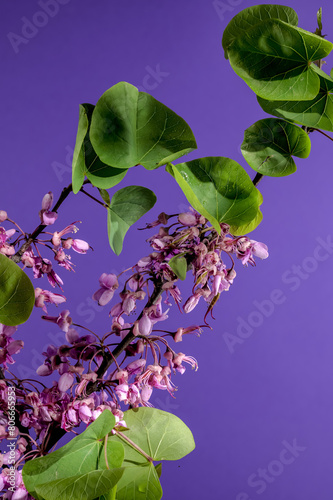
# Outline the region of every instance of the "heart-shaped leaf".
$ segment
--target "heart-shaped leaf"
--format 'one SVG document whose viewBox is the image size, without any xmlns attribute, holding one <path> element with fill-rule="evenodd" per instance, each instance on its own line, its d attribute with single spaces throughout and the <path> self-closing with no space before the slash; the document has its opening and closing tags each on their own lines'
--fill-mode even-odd
<svg viewBox="0 0 333 500">
<path fill-rule="evenodd" d="M 186 280 L 187 266 L 187 262 L 185 257 L 181 255 L 175 255 L 175 256 L 171 258 L 168 262 L 168 264 L 176 275 L 176 276 L 182 280 Z"/>
<path fill-rule="evenodd" d="M 150 190 L 141 186 L 128 186 L 117 191 L 112 197 L 107 217 L 108 225 L 108 232 L 110 245 L 113 251 L 118 255 L 121 253 L 123 245 L 123 241 L 128 229 L 153 207 L 156 201 L 156 195 Z"/>
<path fill-rule="evenodd" d="M 323 38 L 279 20 L 275 19 L 268 19 L 251 27 L 239 37 L 232 42 L 228 49 L 230 63 L 234 70 L 250 87 L 260 97 L 271 100 L 313 100 L 319 91 L 320 79 L 310 62 L 323 58 L 328 55 L 333 47 L 331 43 Z"/>
<path fill-rule="evenodd" d="M 129 429 L 123 433 L 129 439 L 155 461 L 166 460 L 178 460 L 194 450 L 195 445 L 191 431 L 179 418 L 172 414 L 153 408 L 144 407 L 129 410 L 124 413 L 124 418 Z M 158 477 L 159 472 L 148 459 L 119 436 L 111 436 L 109 440 L 115 440 L 124 444 L 125 454 L 123 465 L 125 469 L 124 475 L 117 485 L 117 500 L 126 500 L 131 497 L 140 500 L 158 500 L 163 496 Z"/>
<path fill-rule="evenodd" d="M 135 87 L 125 82 L 120 82 L 104 93 L 97 103 L 92 116 L 90 131 L 90 139 L 94 149 L 102 162 L 117 168 L 125 169 L 140 164 L 149 169 L 153 169 L 188 153 L 197 147 L 192 131 L 182 118 L 148 94 L 141 92 Z"/>
<path fill-rule="evenodd" d="M 35 304 L 35 294 L 33 285 L 28 277 L 17 264 L 4 255 L 0 254 L 0 323 L 10 326 L 14 326 L 24 323 L 29 317 Z"/>
<path fill-rule="evenodd" d="M 78 492 L 77 498 L 91 500 L 111 490 L 119 480 L 123 473 L 121 467 L 124 456 L 124 447 L 118 442 L 107 440 L 107 453 L 108 463 L 111 470 L 107 470 L 104 453 L 104 437 L 110 433 L 115 424 L 115 418 L 110 410 L 105 410 L 84 432 L 59 449 L 45 456 L 26 462 L 22 470 L 24 484 L 30 494 L 38 500 L 55 500 L 59 498 L 69 499 L 73 497 L 73 491 Z M 75 483 L 75 490 L 71 489 Z"/>
<path fill-rule="evenodd" d="M 256 122 L 252 126 L 245 130 L 244 139 L 241 147 L 241 151 L 245 159 L 254 170 L 264 175 L 273 176 L 284 176 L 289 175 L 296 171 L 296 166 L 292 156 L 296 156 L 301 158 L 305 158 L 309 156 L 311 148 L 311 142 L 307 133 L 297 126 L 280 119 L 268 118 Z"/>
<path fill-rule="evenodd" d="M 270 114 L 287 119 L 308 127 L 318 128 L 328 131 L 333 132 L 333 80 L 315 65 L 312 65 L 313 70 L 318 74 L 320 81 L 320 89 L 318 94 L 311 100 L 306 101 L 302 100 L 296 101 L 271 101 L 258 97 L 258 101 L 263 110 Z"/>
<path fill-rule="evenodd" d="M 224 31 L 222 41 L 222 45 L 224 49 L 226 59 L 228 59 L 228 49 L 234 40 L 239 37 L 243 36 L 246 31 L 252 26 L 259 24 L 265 20 L 272 19 L 277 19 L 295 26 L 298 26 L 298 17 L 295 11 L 289 7 L 270 4 L 265 4 L 263 5 L 258 5 L 246 8 L 237 14 L 229 23 Z"/>
<path fill-rule="evenodd" d="M 246 225 L 251 232 L 258 224 L 259 219 L 258 214 L 262 199 L 261 193 L 256 189 L 246 171 L 235 161 L 225 157 L 207 157 L 175 165 L 168 164 L 167 171 L 172 174 L 183 191 L 190 204 L 201 214 L 209 220 L 216 230 L 220 233 L 220 223 L 224 222 L 232 226 L 234 234 L 240 234 L 236 228 Z"/>
</svg>

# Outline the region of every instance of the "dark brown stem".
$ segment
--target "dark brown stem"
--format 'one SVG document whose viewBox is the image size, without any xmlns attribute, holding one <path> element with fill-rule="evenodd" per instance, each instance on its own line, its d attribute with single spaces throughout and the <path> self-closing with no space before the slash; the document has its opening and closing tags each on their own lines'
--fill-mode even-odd
<svg viewBox="0 0 333 500">
<path fill-rule="evenodd" d="M 109 208 L 108 205 L 107 205 L 96 198 L 89 193 L 83 190 L 83 188 L 81 188 L 80 191 L 81 192 L 96 202 L 101 205 L 105 208 Z"/>
<path fill-rule="evenodd" d="M 114 349 L 111 354 L 107 352 L 105 354 L 102 362 L 97 372 L 97 380 L 102 378 L 105 373 L 114 361 L 131 343 L 136 337 L 133 333 L 133 326 L 129 332 L 122 340 Z M 155 283 L 155 287 L 153 292 L 145 307 L 146 309 L 156 303 L 162 292 L 162 287 L 163 283 L 160 279 L 159 282 Z M 95 392 L 98 387 L 98 380 L 96 382 L 88 384 L 86 391 L 87 395 L 89 395 L 93 392 Z M 143 310 L 137 318 L 137 321 L 143 316 Z"/>
<path fill-rule="evenodd" d="M 14 255 L 10 258 L 16 263 L 20 262 L 23 254 L 29 247 L 39 235 L 47 226 L 43 224 L 39 224 L 33 232 L 28 238 L 27 240 Z M 72 184 L 68 185 L 70 186 L 65 187 L 62 191 L 58 200 L 52 210 L 54 212 L 56 212 L 64 201 L 72 191 Z"/>
<path fill-rule="evenodd" d="M 316 131 L 317 131 L 323 135 L 328 138 L 332 141 L 333 141 L 333 138 L 321 130 L 319 129 L 314 128 L 314 129 L 311 130 Z"/>
<path fill-rule="evenodd" d="M 105 354 L 102 362 L 97 372 L 97 376 L 100 380 L 114 361 L 130 344 L 136 337 L 132 332 L 133 328 L 131 328 L 129 332 L 119 344 L 114 349 L 111 354 L 107 352 Z M 60 424 L 54 422 L 48 434 L 50 439 L 44 449 L 44 455 L 67 433 L 58 425 Z M 145 307 L 146 309 L 156 303 L 162 292 L 163 281 L 159 280 L 155 284 L 155 288 Z M 89 395 L 97 390 L 100 382 L 97 380 L 96 382 L 88 384 L 86 390 L 86 394 Z M 143 316 L 143 310 L 138 317 L 138 320 Z"/>
<path fill-rule="evenodd" d="M 254 186 L 257 186 L 261 180 L 264 176 L 263 174 L 259 173 L 257 173 L 254 178 L 252 182 Z"/>
</svg>

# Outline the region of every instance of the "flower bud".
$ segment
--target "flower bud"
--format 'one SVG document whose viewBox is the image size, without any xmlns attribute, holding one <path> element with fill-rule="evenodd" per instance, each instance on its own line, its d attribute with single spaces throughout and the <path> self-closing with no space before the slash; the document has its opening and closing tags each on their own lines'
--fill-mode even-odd
<svg viewBox="0 0 333 500">
<path fill-rule="evenodd" d="M 3 210 L 0 210 L 0 222 L 4 222 L 6 220 L 8 216 L 7 217 L 7 212 Z"/>
</svg>

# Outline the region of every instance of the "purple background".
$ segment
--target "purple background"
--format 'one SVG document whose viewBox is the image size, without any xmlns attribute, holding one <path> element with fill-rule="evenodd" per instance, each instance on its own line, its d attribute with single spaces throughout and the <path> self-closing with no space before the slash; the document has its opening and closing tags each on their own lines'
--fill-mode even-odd
<svg viewBox="0 0 333 500">
<path fill-rule="evenodd" d="M 312 153 L 308 160 L 297 160 L 298 172 L 286 179 L 265 178 L 259 187 L 264 197 L 264 220 L 252 237 L 269 245 L 270 257 L 253 268 L 244 268 L 237 262 L 238 276 L 229 293 L 223 295 L 215 310 L 214 331 L 204 331 L 200 339 L 188 336 L 177 348 L 199 360 L 199 370 L 172 377 L 179 389 L 175 401 L 162 391 L 154 395 L 156 407 L 174 412 L 190 426 L 196 441 L 196 450 L 180 462 L 165 463 L 162 478 L 164 498 L 250 500 L 260 497 L 266 500 L 314 499 L 331 500 L 333 485 L 333 391 L 332 286 L 333 250 L 317 246 L 333 237 L 331 218 L 331 143 L 319 133 L 312 133 Z M 41 24 L 46 20 L 35 14 L 41 9 L 37 1 L 3 0 L 1 18 L 2 150 L 1 207 L 29 233 L 37 224 L 42 196 L 51 189 L 57 197 L 64 186 L 70 183 L 70 155 L 75 141 L 79 102 L 95 102 L 104 91 L 119 81 L 125 80 L 149 92 L 184 118 L 190 125 L 197 139 L 198 149 L 190 158 L 212 155 L 228 156 L 242 164 L 253 177 L 240 152 L 244 129 L 265 116 L 248 87 L 236 76 L 223 56 L 221 45 L 222 32 L 232 17 L 243 8 L 263 2 L 224 0 L 219 8 L 206 0 L 162 2 L 63 0 L 58 13 L 14 50 L 7 36 L 9 31 L 22 36 L 23 17 Z M 119 272 L 150 252 L 144 239 L 153 234 L 131 230 L 126 239 L 126 249 L 120 257 L 113 256 L 108 245 L 104 210 L 80 194 L 68 199 L 62 207 L 56 228 L 60 229 L 73 221 L 82 220 L 79 237 L 89 241 L 95 250 L 85 256 L 73 255 L 77 273 L 61 271 L 69 308 L 75 321 L 100 333 L 109 329 L 108 307 L 99 309 L 89 301 L 102 272 Z M 143 221 L 154 220 L 161 211 L 172 213 L 185 210 L 188 204 L 172 178 L 162 169 L 150 173 L 140 168 L 130 171 L 123 185 L 138 183 L 155 190 L 159 201 Z M 16 337 L 25 340 L 25 349 L 15 366 L 21 376 L 29 377 L 42 361 L 36 354 L 49 343 L 63 343 L 63 334 L 53 325 L 41 322 L 39 309 L 27 324 L 20 327 Z M 289 0 L 288 4 L 298 12 L 302 28 L 315 31 L 317 10 L 322 4 L 324 15 L 324 31 L 332 41 L 333 4 L 327 0 L 306 7 L 302 0 Z M 203 303 L 189 316 L 175 316 L 168 325 L 180 326 L 200 323 L 205 309 Z M 280 459 L 291 462 L 292 454 L 284 451 L 286 440 L 291 446 L 294 440 L 302 450 L 295 453 L 294 462 L 282 465 Z M 241 321 L 258 325 L 247 327 L 247 338 L 241 338 L 237 332 Z M 258 483 L 258 469 L 268 469 L 268 480 Z M 228 348 L 226 332 L 238 337 L 239 342 Z M 275 289 L 280 290 L 280 304 L 272 305 L 271 298 Z M 258 316 L 258 308 L 265 301 L 268 317 Z M 157 79 L 151 76 L 158 66 L 162 74 Z M 247 484 L 251 474 L 254 486 Z M 44 280 L 37 285 L 48 288 Z"/>
</svg>

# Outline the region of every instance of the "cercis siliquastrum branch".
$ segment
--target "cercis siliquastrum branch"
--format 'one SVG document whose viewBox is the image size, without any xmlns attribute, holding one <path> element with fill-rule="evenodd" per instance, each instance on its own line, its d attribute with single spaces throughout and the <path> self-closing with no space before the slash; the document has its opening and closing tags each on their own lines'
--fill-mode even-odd
<svg viewBox="0 0 333 500">
<path fill-rule="evenodd" d="M 151 405 L 150 400 L 153 389 L 167 390 L 173 397 L 176 387 L 171 379 L 172 373 L 184 373 L 186 364 L 197 370 L 197 363 L 194 358 L 174 349 L 169 340 L 180 342 L 185 334 L 201 332 L 202 328 L 208 326 L 206 319 L 222 292 L 229 289 L 236 275 L 234 257 L 245 265 L 254 263 L 254 257 L 267 258 L 267 246 L 243 236 L 231 236 L 228 224 L 221 224 L 221 234 L 207 224 L 207 220 L 194 210 L 182 214 L 170 216 L 163 214 L 147 228 L 159 227 L 158 233 L 148 239 L 153 252 L 136 262 L 119 295 L 119 300 L 110 311 L 112 319 L 111 329 L 103 337 L 74 324 L 66 309 L 57 316 L 43 315 L 44 320 L 57 324 L 64 333 L 64 344 L 60 346 L 51 345 L 44 354 L 46 360 L 37 370 L 37 375 L 46 376 L 58 371 L 59 379 L 49 388 L 37 381 L 18 379 L 7 367 L 15 361 L 12 357 L 22 346 L 21 341 L 11 341 L 16 327 L 2 327 L 0 338 L 4 379 L 0 381 L 2 396 L 0 440 L 7 438 L 6 395 L 8 384 L 16 387 L 18 427 L 16 432 L 22 435 L 15 453 L 17 464 L 46 453 L 65 432 L 73 431 L 82 422 L 88 424 L 96 419 L 105 408 L 111 410 L 121 427 L 127 424 L 123 420 L 123 404 L 131 407 Z M 193 276 L 193 289 L 182 308 L 185 313 L 190 313 L 200 301 L 206 301 L 207 307 L 204 324 L 179 327 L 175 332 L 161 328 L 173 301 L 180 309 L 181 297 L 177 267 L 171 263 L 178 259 Z M 34 244 L 50 247 L 61 266 L 71 270 L 67 257 L 63 260 L 56 257 L 69 247 L 84 254 L 90 248 L 87 243 L 64 236 L 75 227 L 71 225 L 62 230 L 50 234 L 48 242 L 35 240 Z M 110 301 L 119 287 L 118 275 L 104 273 L 100 278 L 100 287 L 93 297 L 102 307 Z M 35 255 L 30 248 L 21 255 L 23 263 L 32 265 L 36 278 L 45 273 L 52 285 L 61 285 L 59 277 L 50 268 L 42 270 L 40 263 L 45 261 L 40 254 Z M 62 296 L 37 288 L 36 305 L 46 310 L 46 303 L 60 304 Z M 55 219 L 48 194 L 43 201 L 41 214 L 42 222 Z M 146 304 L 133 322 L 130 317 L 144 299 Z M 0 477 L 4 487 L 9 484 L 5 467 Z M 7 249 L 8 237 L 4 236 L 1 247 Z M 8 462 L 9 454 L 1 456 L 4 464 Z M 30 429 L 35 432 L 36 438 L 30 438 Z M 74 327 L 84 329 L 83 335 Z"/>
</svg>

